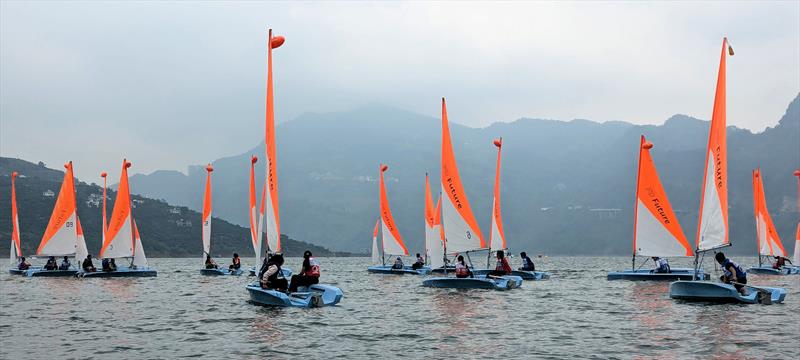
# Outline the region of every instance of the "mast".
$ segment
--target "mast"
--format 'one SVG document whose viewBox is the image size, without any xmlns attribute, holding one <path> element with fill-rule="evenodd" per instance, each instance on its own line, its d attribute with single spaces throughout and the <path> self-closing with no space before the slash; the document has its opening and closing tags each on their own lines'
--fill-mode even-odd
<svg viewBox="0 0 800 360">
<path fill-rule="evenodd" d="M 506 250 L 507 246 L 504 233 L 502 219 L 501 215 L 500 184 L 501 158 L 502 148 L 502 137 L 493 141 L 493 143 L 498 148 L 496 167 L 496 171 L 493 192 L 493 206 L 490 232 L 489 253 L 487 256 L 487 268 L 489 268 L 492 251 L 492 249 L 497 249 Z"/>
<path fill-rule="evenodd" d="M 641 172 L 642 164 L 642 155 L 644 150 L 645 142 L 646 144 L 644 135 L 641 135 L 640 140 L 639 153 L 639 157 L 637 167 L 637 175 L 635 196 L 634 215 L 634 222 L 632 258 L 632 270 L 635 271 L 636 249 L 636 239 L 638 215 L 639 193 L 639 188 Z"/>
</svg>

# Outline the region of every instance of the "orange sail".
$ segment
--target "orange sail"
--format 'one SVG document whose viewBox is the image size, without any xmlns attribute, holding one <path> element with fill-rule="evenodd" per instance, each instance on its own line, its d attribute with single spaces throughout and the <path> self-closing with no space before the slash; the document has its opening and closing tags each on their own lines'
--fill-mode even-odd
<svg viewBox="0 0 800 360">
<path fill-rule="evenodd" d="M 753 171 L 754 210 L 756 224 L 759 255 L 768 256 L 774 256 L 779 255 L 785 257 L 787 254 L 779 237 L 768 210 L 766 203 L 766 199 L 764 190 L 762 176 L 759 168 Z"/>
<path fill-rule="evenodd" d="M 11 212 L 12 218 L 11 249 L 10 260 L 13 265 L 18 258 L 22 256 L 20 234 L 18 213 L 15 188 L 15 181 L 18 175 L 18 172 L 12 172 L 11 177 Z"/>
<path fill-rule="evenodd" d="M 429 177 L 426 172 L 425 181 L 425 219 L 427 227 L 431 227 L 432 228 L 435 224 L 435 210 L 432 198 L 430 187 Z"/>
<path fill-rule="evenodd" d="M 203 202 L 202 225 L 203 260 L 205 261 L 206 256 L 210 256 L 211 228 L 212 202 L 211 174 L 214 170 L 210 163 L 206 166 L 207 174 Z"/>
<path fill-rule="evenodd" d="M 128 169 L 132 164 L 126 160 L 123 161 L 120 180 L 115 201 L 107 231 L 105 240 L 102 246 L 99 256 L 101 258 L 110 258 L 133 257 L 134 253 L 134 245 L 133 220 L 131 208 L 131 201 L 128 177 Z"/>
<path fill-rule="evenodd" d="M 661 183 L 654 163 L 650 155 L 653 144 L 646 141 L 642 134 L 640 141 L 635 210 L 633 244 L 633 256 L 656 256 L 660 257 L 673 256 L 692 256 L 692 250 L 680 225 Z"/>
<path fill-rule="evenodd" d="M 388 166 L 381 164 L 379 169 L 380 179 L 379 183 L 380 189 L 380 210 L 382 226 L 382 232 L 383 254 L 408 256 L 409 254 L 394 221 L 389 204 L 386 192 L 384 177 L 383 173 L 388 169 Z"/>
<path fill-rule="evenodd" d="M 373 233 L 372 242 L 372 251 L 371 255 L 373 264 L 378 264 L 382 263 L 382 254 L 378 245 L 377 240 L 380 224 L 380 219 L 376 221 Z"/>
<path fill-rule="evenodd" d="M 442 142 L 441 157 L 441 183 L 443 195 L 442 220 L 448 253 L 456 253 L 483 249 L 487 246 L 469 203 L 460 178 L 450 136 L 445 99 L 442 97 Z"/>
<path fill-rule="evenodd" d="M 502 142 L 502 138 L 493 141 L 494 145 L 498 148 L 498 152 L 496 166 L 496 172 L 493 193 L 493 201 L 491 225 L 490 238 L 490 249 L 500 249 L 505 250 L 507 247 L 503 227 L 500 202 L 500 178 L 501 162 Z"/>
<path fill-rule="evenodd" d="M 72 161 L 64 165 L 66 169 L 61 188 L 50 219 L 36 254 L 39 256 L 62 256 L 75 254 L 77 239 L 76 220 L 77 216 L 73 169 Z"/>
<path fill-rule="evenodd" d="M 261 257 L 262 239 L 259 227 L 260 220 L 257 207 L 257 199 L 255 177 L 255 165 L 258 160 L 256 156 L 252 156 L 251 160 L 249 188 L 249 219 L 250 223 L 251 239 L 256 259 L 256 266 L 261 263 Z"/>
<path fill-rule="evenodd" d="M 729 245 L 728 206 L 726 124 L 726 52 L 733 56 L 733 51 L 724 37 L 721 52 L 717 85 L 706 156 L 704 177 L 699 214 L 696 244 L 698 250 L 705 251 Z"/>
<path fill-rule="evenodd" d="M 80 265 L 80 261 L 86 258 L 88 254 L 88 250 L 86 245 L 83 231 L 79 217 L 76 217 L 77 235 L 77 240 L 75 253 L 75 257 L 77 261 L 78 268 Z"/>
<path fill-rule="evenodd" d="M 265 134 L 266 154 L 266 184 L 268 188 L 265 193 L 267 197 L 266 222 L 267 241 L 269 249 L 274 252 L 281 252 L 280 233 L 280 227 L 277 174 L 276 150 L 275 135 L 274 112 L 273 78 L 272 65 L 272 50 L 281 46 L 286 39 L 282 36 L 273 36 L 270 28 L 268 42 L 268 71 L 266 105 L 266 130 Z"/>
</svg>

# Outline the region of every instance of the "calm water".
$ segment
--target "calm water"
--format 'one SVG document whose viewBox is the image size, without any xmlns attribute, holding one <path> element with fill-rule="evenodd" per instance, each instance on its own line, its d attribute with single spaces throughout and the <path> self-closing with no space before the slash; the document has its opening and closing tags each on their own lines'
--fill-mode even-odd
<svg viewBox="0 0 800 360">
<path fill-rule="evenodd" d="M 196 272 L 198 259 L 149 259 L 160 272 L 157 278 L 121 279 L 28 278 L 8 275 L 5 258 L 0 277 L 0 358 L 117 358 L 158 359 L 202 356 L 249 358 L 298 358 L 303 355 L 313 358 L 442 357 L 467 358 L 573 357 L 616 358 L 710 358 L 799 358 L 800 338 L 800 277 L 749 277 L 750 283 L 789 288 L 787 302 L 779 305 L 703 305 L 674 302 L 668 298 L 668 283 L 606 282 L 605 272 L 629 267 L 629 258 L 575 258 L 559 257 L 537 262 L 537 266 L 554 274 L 549 281 L 525 282 L 523 288 L 506 292 L 480 290 L 466 291 L 421 288 L 421 277 L 374 275 L 366 273 L 368 258 L 322 258 L 323 280 L 341 287 L 345 295 L 339 306 L 315 309 L 267 308 L 251 305 L 244 286 L 252 277 L 202 277 Z M 300 259 L 290 258 L 286 263 L 296 270 Z"/>
</svg>

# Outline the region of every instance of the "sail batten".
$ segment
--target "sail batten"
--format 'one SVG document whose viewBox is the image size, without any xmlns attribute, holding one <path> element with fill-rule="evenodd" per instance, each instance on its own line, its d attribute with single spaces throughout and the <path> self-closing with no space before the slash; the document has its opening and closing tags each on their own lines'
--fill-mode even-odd
<svg viewBox="0 0 800 360">
<path fill-rule="evenodd" d="M 36 253 L 37 256 L 62 256 L 75 254 L 77 243 L 77 229 L 76 224 L 77 212 L 72 161 L 64 165 L 66 170 L 52 214 L 42 239 Z"/>
<path fill-rule="evenodd" d="M 381 230 L 383 249 L 383 254 L 408 256 L 409 254 L 393 218 L 386 192 L 385 182 L 383 173 L 388 169 L 388 166 L 381 164 L 379 168 L 380 177 L 379 184 L 380 188 L 379 192 L 380 202 Z"/>
<path fill-rule="evenodd" d="M 471 208 L 460 178 L 450 136 L 445 99 L 442 97 L 442 128 L 441 171 L 442 211 L 442 223 L 448 253 L 454 253 L 486 249 L 487 246 Z"/>
<path fill-rule="evenodd" d="M 704 178 L 699 212 L 698 227 L 696 238 L 696 248 L 700 251 L 706 251 L 729 245 L 727 177 L 726 110 L 726 53 L 733 53 L 725 37 L 722 47 L 714 104 L 706 156 Z"/>
</svg>

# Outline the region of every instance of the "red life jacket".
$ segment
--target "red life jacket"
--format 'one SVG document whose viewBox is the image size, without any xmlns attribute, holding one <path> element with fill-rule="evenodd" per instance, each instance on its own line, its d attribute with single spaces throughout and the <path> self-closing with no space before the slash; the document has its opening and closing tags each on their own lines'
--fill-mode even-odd
<svg viewBox="0 0 800 360">
<path fill-rule="evenodd" d="M 459 263 L 459 264 L 456 265 L 455 272 L 457 276 L 467 276 L 469 275 L 469 271 L 467 267 L 466 266 Z"/>
<path fill-rule="evenodd" d="M 496 266 L 496 271 L 502 271 L 506 273 L 507 274 L 511 274 L 512 270 L 508 262 L 507 258 L 504 257 L 502 260 L 498 260 Z"/>
<path fill-rule="evenodd" d="M 315 277 L 319 277 L 320 275 L 320 266 L 318 262 L 317 262 L 315 258 L 311 257 L 310 259 L 309 257 L 309 262 L 310 266 L 308 271 L 304 275 Z"/>
</svg>

